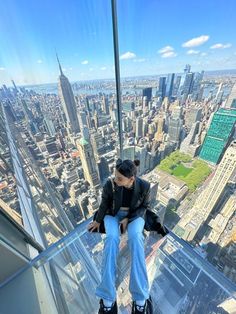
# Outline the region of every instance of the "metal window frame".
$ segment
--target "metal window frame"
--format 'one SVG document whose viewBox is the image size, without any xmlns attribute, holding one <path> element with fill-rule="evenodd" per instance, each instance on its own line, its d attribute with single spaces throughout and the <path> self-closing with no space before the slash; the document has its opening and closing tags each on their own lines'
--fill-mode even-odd
<svg viewBox="0 0 236 314">
<path fill-rule="evenodd" d="M 120 78 L 120 74 L 119 53 L 118 32 L 117 10 L 116 0 L 111 0 L 112 16 L 112 21 L 113 41 L 114 54 L 115 74 L 116 95 L 117 104 L 118 116 L 119 141 L 120 151 L 119 156 L 122 160 L 123 158 L 123 141 L 122 120 L 122 106 L 121 97 Z"/>
</svg>

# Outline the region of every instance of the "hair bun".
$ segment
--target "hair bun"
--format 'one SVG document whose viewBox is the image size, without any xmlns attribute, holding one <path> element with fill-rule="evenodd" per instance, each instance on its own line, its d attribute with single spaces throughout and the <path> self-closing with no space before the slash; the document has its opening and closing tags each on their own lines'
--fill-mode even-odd
<svg viewBox="0 0 236 314">
<path fill-rule="evenodd" d="M 122 163 L 122 159 L 118 158 L 116 162 L 116 167 L 119 167 Z"/>
<path fill-rule="evenodd" d="M 136 167 L 138 167 L 140 164 L 140 160 L 137 160 L 137 159 L 133 161 Z"/>
</svg>

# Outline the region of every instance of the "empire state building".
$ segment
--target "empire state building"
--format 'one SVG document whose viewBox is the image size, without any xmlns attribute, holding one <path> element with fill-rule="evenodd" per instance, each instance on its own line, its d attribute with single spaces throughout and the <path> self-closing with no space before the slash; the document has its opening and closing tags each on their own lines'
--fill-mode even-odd
<svg viewBox="0 0 236 314">
<path fill-rule="evenodd" d="M 62 103 L 63 109 L 66 117 L 67 123 L 72 133 L 78 133 L 80 130 L 77 114 L 76 104 L 75 101 L 73 92 L 69 81 L 62 71 L 61 65 L 57 56 L 57 60 L 59 65 L 60 73 L 58 86 L 59 96 Z"/>
</svg>

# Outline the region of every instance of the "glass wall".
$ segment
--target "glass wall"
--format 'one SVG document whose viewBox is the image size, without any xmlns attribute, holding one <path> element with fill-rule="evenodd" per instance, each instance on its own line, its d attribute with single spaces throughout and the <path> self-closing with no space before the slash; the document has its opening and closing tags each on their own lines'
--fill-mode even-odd
<svg viewBox="0 0 236 314">
<path fill-rule="evenodd" d="M 102 250 L 101 241 L 103 236 L 96 234 L 88 234 L 85 228 L 87 223 L 81 223 L 79 227 L 33 260 L 30 266 L 28 267 L 4 287 L 0 291 L 1 309 L 15 314 L 17 304 L 17 313 L 30 313 L 29 309 L 33 309 L 35 313 L 68 313 L 72 314 L 81 313 L 98 313 L 98 304 L 94 300 L 95 289 L 99 283 L 102 259 Z M 235 290 L 235 284 L 231 283 L 227 278 L 212 267 L 208 262 L 201 258 L 188 244 L 171 233 L 160 241 L 156 234 L 149 233 L 145 238 L 145 249 L 147 269 L 153 303 L 154 313 L 171 313 L 175 314 L 202 313 L 209 313 L 213 312 L 219 314 L 234 313 L 236 302 L 234 294 Z M 121 240 L 121 253 L 118 260 L 117 301 L 120 314 L 131 313 L 131 297 L 128 287 L 130 268 L 129 250 L 126 244 L 127 239 L 125 235 Z M 50 294 L 45 294 L 45 287 L 42 283 L 42 273 L 51 268 L 51 289 L 56 292 L 56 300 L 50 300 Z M 32 282 L 19 290 L 25 278 L 31 275 L 34 268 L 35 284 L 40 302 L 36 300 Z M 26 306 L 24 301 L 27 296 L 30 301 Z M 11 297 L 11 304 L 6 300 L 10 293 Z M 68 255 L 73 256 L 69 264 L 67 259 Z M 20 292 L 11 294 L 12 288 Z"/>
<path fill-rule="evenodd" d="M 67 2 L 49 2 L 31 3 L 27 1 L 13 1 L 1 6 L 1 28 L 0 37 L 3 44 L 0 57 L 1 85 L 0 91 L 1 107 L 1 124 L 4 135 L 1 146 L 1 170 L 0 183 L 2 187 L 0 192 L 9 210 L 21 215 L 24 227 L 42 246 L 46 247 L 55 242 L 72 230 L 79 223 L 91 216 L 98 207 L 101 188 L 112 171 L 117 154 L 118 138 L 118 122 L 114 74 L 114 60 L 112 30 L 111 5 L 110 0 L 100 2 L 94 1 Z"/>
<path fill-rule="evenodd" d="M 236 25 L 232 14 L 236 4 L 232 1 L 221 2 L 217 1 L 198 1 L 190 4 L 186 1 L 132 1 L 119 0 L 117 3 L 123 114 L 122 119 L 124 134 L 124 157 L 140 160 L 139 174 L 151 183 L 151 199 L 152 209 L 158 212 L 167 227 L 192 245 L 198 252 L 235 282 L 235 260 L 233 265 L 228 263 L 235 251 L 235 186 L 236 148 L 234 143 L 236 114 L 234 103 L 236 87 L 235 82 L 236 74 L 235 70 L 236 62 L 234 29 Z"/>
<path fill-rule="evenodd" d="M 215 270 L 221 270 L 231 281 L 236 282 L 236 235 L 235 230 L 236 170 L 236 77 L 235 4 L 234 0 L 220 1 L 198 1 L 190 4 L 186 1 L 137 1 L 133 0 L 101 1 L 96 0 L 35 2 L 13 0 L 0 4 L 0 107 L 0 206 L 45 249 L 85 224 L 98 208 L 101 197 L 102 186 L 113 172 L 116 158 L 121 154 L 119 143 L 121 137 L 123 145 L 123 159 L 140 159 L 138 175 L 151 183 L 150 201 L 152 210 L 158 213 L 162 222 L 180 238 L 189 243 L 188 249 L 201 260 L 209 261 Z M 115 73 L 115 65 L 120 65 L 121 89 L 117 91 L 121 98 L 121 117 L 118 113 Z M 73 254 L 70 249 L 66 254 L 66 265 L 74 275 L 81 270 L 71 265 Z M 112 28 L 112 1 L 117 9 L 118 28 Z M 163 271 L 174 267 L 170 262 L 165 268 L 160 252 L 156 261 Z M 114 51 L 113 29 L 118 39 L 118 45 Z M 177 262 L 182 265 L 185 261 L 177 256 Z M 56 269 L 53 263 L 49 278 Z M 160 276 L 167 288 L 166 279 Z M 179 297 L 173 293 L 175 301 Z"/>
</svg>

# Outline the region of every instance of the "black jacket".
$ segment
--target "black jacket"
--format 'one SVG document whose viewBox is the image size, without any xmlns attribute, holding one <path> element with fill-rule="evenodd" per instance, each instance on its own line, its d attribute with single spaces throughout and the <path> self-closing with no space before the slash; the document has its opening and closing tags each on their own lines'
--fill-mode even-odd
<svg viewBox="0 0 236 314">
<path fill-rule="evenodd" d="M 118 186 L 114 182 L 114 194 L 113 191 L 112 184 L 110 179 L 108 179 L 103 188 L 102 194 L 102 198 L 101 202 L 96 218 L 97 222 L 101 223 L 103 219 L 106 214 L 114 216 L 116 215 L 122 205 L 123 193 L 123 188 Z M 150 204 L 149 200 L 150 194 L 150 183 L 136 176 L 134 183 L 134 188 L 132 197 L 129 211 L 128 218 L 140 217 L 144 218 L 146 210 L 150 208 Z M 113 202 L 114 199 L 114 204 Z"/>
<path fill-rule="evenodd" d="M 164 236 L 169 232 L 160 222 L 159 218 L 157 214 L 151 211 L 150 206 L 150 183 L 138 177 L 136 177 L 134 184 L 134 189 L 132 197 L 128 217 L 130 222 L 131 218 L 141 217 L 145 220 L 145 224 L 144 229 L 148 231 L 155 231 Z M 114 183 L 114 190 L 113 192 L 112 184 L 110 179 L 108 179 L 103 188 L 102 195 L 102 200 L 98 210 L 94 215 L 94 219 L 101 224 L 99 230 L 100 233 L 105 233 L 104 222 L 103 220 L 106 214 L 114 216 L 116 215 L 122 205 L 122 196 L 123 188 L 118 186 Z"/>
</svg>

